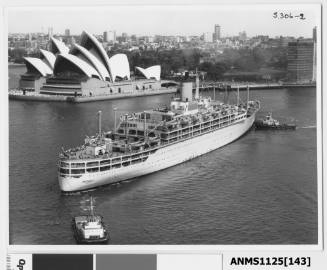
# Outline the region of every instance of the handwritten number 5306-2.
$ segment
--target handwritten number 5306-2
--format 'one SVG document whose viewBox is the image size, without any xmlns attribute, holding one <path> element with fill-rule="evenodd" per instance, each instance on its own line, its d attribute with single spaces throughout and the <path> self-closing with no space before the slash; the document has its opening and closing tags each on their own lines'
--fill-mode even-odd
<svg viewBox="0 0 327 270">
<path fill-rule="evenodd" d="M 278 19 L 289 19 L 298 18 L 302 20 L 305 20 L 304 14 L 302 13 L 301 13 L 298 15 L 292 15 L 292 13 L 288 12 L 290 13 L 280 12 L 274 12 L 273 14 L 273 18 Z"/>
</svg>

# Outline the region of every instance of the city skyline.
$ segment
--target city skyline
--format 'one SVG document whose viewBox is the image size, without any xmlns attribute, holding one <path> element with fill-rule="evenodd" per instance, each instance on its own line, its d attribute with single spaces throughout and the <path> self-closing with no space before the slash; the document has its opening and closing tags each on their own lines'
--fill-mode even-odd
<svg viewBox="0 0 327 270">
<path fill-rule="evenodd" d="M 66 29 L 70 30 L 71 35 L 79 35 L 84 29 L 97 35 L 102 35 L 104 31 L 116 31 L 117 35 L 124 33 L 140 36 L 149 35 L 185 36 L 200 35 L 207 32 L 214 33 L 214 24 L 219 24 L 221 28 L 221 37 L 236 36 L 244 30 L 249 38 L 258 35 L 281 36 L 312 37 L 312 28 L 320 25 L 319 18 L 319 5 L 283 5 L 282 11 L 276 5 L 254 6 L 237 6 L 144 6 L 118 7 L 118 6 L 98 8 L 63 8 L 59 9 L 25 8 L 18 8 L 8 9 L 8 33 L 35 33 L 40 32 L 47 33 L 49 27 L 53 29 L 54 34 L 64 34 Z M 274 12 L 281 12 L 295 16 L 303 13 L 305 20 L 295 17 L 291 19 L 277 19 L 273 17 Z M 195 18 L 205 16 L 205 20 Z M 82 26 L 79 18 L 84 20 Z M 67 24 L 67 16 L 71 18 Z M 29 20 L 35 17 L 39 20 Z M 22 21 L 26 22 L 24 24 L 18 23 Z"/>
</svg>

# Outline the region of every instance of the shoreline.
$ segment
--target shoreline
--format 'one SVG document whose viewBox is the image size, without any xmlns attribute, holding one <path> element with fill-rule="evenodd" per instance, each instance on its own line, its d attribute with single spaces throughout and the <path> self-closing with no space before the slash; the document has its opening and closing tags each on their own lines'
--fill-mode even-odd
<svg viewBox="0 0 327 270">
<path fill-rule="evenodd" d="M 100 101 L 120 99 L 126 98 L 146 96 L 161 95 L 168 94 L 172 94 L 177 92 L 177 88 L 169 88 L 167 89 L 153 90 L 129 93 L 119 94 L 102 95 L 89 97 L 90 96 L 76 96 L 78 97 L 70 96 L 51 95 L 41 94 L 37 94 L 33 92 L 28 92 L 24 95 L 22 90 L 9 90 L 9 99 L 13 100 L 32 101 L 38 101 L 59 102 L 80 103 Z"/>
<path fill-rule="evenodd" d="M 8 63 L 8 67 L 25 67 L 25 64 L 23 63 Z"/>
<path fill-rule="evenodd" d="M 225 84 L 219 83 L 221 84 L 209 84 L 200 86 L 200 90 L 204 91 L 209 90 L 213 90 L 214 88 L 218 91 L 226 91 L 225 85 L 226 87 L 227 85 L 227 91 L 233 91 L 238 89 L 238 87 L 240 91 L 246 91 L 249 86 L 249 90 L 267 90 L 289 88 L 302 88 L 306 87 L 310 88 L 314 88 L 316 87 L 316 83 L 301 83 L 303 84 L 287 83 L 282 84 L 276 83 L 267 83 L 269 84 L 261 83 L 241 83 L 239 84 L 235 83 Z"/>
<path fill-rule="evenodd" d="M 179 91 L 178 88 L 164 88 L 164 89 L 134 92 L 130 93 L 116 94 L 93 96 L 68 96 L 54 95 L 40 94 L 32 92 L 27 91 L 24 95 L 22 90 L 14 89 L 10 89 L 8 95 L 10 100 L 34 101 L 49 102 L 58 102 L 81 103 L 110 100 L 129 98 L 135 97 L 148 96 L 169 94 L 173 94 Z M 313 83 L 293 84 L 292 83 L 284 84 L 261 84 L 263 83 L 257 84 L 234 84 L 236 83 L 228 85 L 227 91 L 221 84 L 212 85 L 214 84 L 203 85 L 199 87 L 199 91 L 211 91 L 215 90 L 221 92 L 228 91 L 236 91 L 239 87 L 239 91 L 246 91 L 249 86 L 249 90 L 264 90 L 302 88 L 315 88 L 317 84 Z M 192 89 L 195 91 L 195 88 Z"/>
</svg>

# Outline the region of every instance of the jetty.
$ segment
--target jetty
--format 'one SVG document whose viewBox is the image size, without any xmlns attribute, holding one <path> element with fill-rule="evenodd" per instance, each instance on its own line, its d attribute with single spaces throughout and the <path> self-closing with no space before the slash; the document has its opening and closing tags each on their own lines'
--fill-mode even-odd
<svg viewBox="0 0 327 270">
<path fill-rule="evenodd" d="M 173 94 L 177 92 L 177 87 L 167 87 L 169 88 L 164 88 L 149 90 L 144 90 L 136 91 L 128 93 L 116 93 L 104 95 L 92 96 L 66 96 L 62 95 L 42 94 L 31 91 L 27 91 L 16 89 L 9 90 L 9 99 L 14 100 L 31 101 L 54 102 L 60 102 L 81 103 L 99 101 L 120 99 L 127 98 L 146 96 L 160 95 L 169 94 Z"/>
<path fill-rule="evenodd" d="M 203 82 L 203 83 L 199 85 L 199 89 L 202 90 L 209 90 L 226 91 L 230 91 L 239 89 L 241 91 L 245 91 L 249 88 L 251 90 L 277 89 L 289 88 L 312 87 L 316 87 L 316 83 L 315 82 L 309 83 L 290 83 L 286 82 L 274 83 L 263 83 L 243 82 L 239 82 L 241 83 L 235 82 Z M 193 88 L 195 89 L 195 85 Z"/>
</svg>

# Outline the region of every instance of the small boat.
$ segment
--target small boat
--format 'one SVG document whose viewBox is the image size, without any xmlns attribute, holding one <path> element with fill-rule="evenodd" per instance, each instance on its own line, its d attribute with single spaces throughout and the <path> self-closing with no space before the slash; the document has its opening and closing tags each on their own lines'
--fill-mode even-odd
<svg viewBox="0 0 327 270">
<path fill-rule="evenodd" d="M 72 227 L 74 232 L 74 236 L 78 244 L 101 244 L 109 242 L 109 234 L 103 221 L 103 217 L 99 215 L 95 215 L 94 210 L 94 202 L 92 196 L 90 199 L 90 208 L 89 206 L 90 211 L 89 215 L 84 215 L 73 217 L 72 222 Z"/>
<path fill-rule="evenodd" d="M 277 120 L 272 117 L 272 113 L 270 113 L 264 118 L 266 119 L 255 120 L 254 125 L 255 129 L 268 130 L 268 129 L 277 130 L 294 130 L 296 129 L 296 125 L 294 124 L 288 124 L 284 123 L 282 124 Z"/>
</svg>

